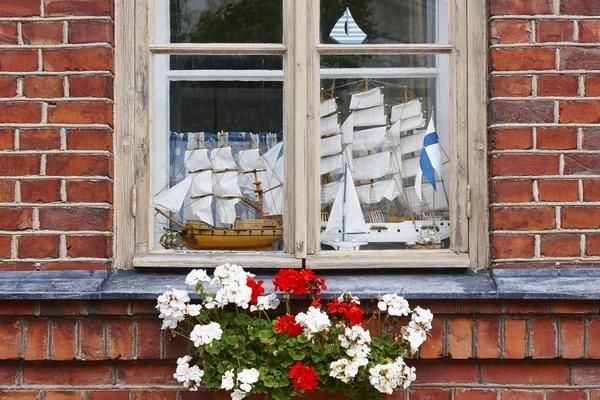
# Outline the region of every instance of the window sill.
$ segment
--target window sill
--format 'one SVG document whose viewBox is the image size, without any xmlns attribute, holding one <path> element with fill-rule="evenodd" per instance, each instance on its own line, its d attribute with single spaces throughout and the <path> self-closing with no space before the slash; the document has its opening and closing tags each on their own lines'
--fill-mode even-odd
<svg viewBox="0 0 600 400">
<path fill-rule="evenodd" d="M 302 268 L 302 260 L 294 258 L 294 255 L 277 252 L 258 251 L 254 252 L 212 251 L 178 251 L 160 250 L 147 253 L 136 253 L 133 260 L 133 266 L 136 268 L 213 268 L 218 265 L 228 263 L 242 265 L 249 268 L 272 268 L 276 269 L 285 268 Z"/>
<path fill-rule="evenodd" d="M 379 293 L 399 293 L 407 298 L 422 299 L 583 299 L 600 300 L 600 287 L 596 284 L 600 278 L 600 269 L 548 270 L 530 269 L 526 270 L 484 270 L 477 272 L 466 270 L 416 272 L 412 271 L 358 271 L 350 273 L 329 271 L 325 274 L 329 295 L 337 295 L 346 290 L 363 299 L 376 297 Z M 154 299 L 169 288 L 191 289 L 184 282 L 185 273 L 150 272 L 138 270 L 109 273 L 102 271 L 62 271 L 6 272 L 0 273 L 0 299 L 36 299 L 40 300 L 61 299 Z M 264 280 L 267 293 L 272 290 L 272 274 L 263 274 L 256 277 Z"/>
</svg>

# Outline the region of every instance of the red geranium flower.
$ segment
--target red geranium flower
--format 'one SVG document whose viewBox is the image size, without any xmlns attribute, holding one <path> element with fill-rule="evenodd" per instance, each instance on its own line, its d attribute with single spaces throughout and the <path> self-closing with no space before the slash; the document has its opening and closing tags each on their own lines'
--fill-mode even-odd
<svg viewBox="0 0 600 400">
<path fill-rule="evenodd" d="M 263 280 L 259 280 L 258 282 L 254 281 L 251 277 L 247 277 L 247 280 L 246 285 L 250 288 L 252 289 L 251 299 L 250 300 L 250 304 L 256 304 L 258 296 L 262 295 L 265 291 L 263 287 L 262 286 L 264 282 Z"/>
<path fill-rule="evenodd" d="M 313 271 L 309 269 L 302 270 L 286 269 L 282 269 L 276 274 L 273 282 L 275 290 L 280 290 L 286 292 L 293 292 L 294 295 L 302 295 L 307 293 L 314 294 L 319 294 L 322 290 L 326 290 L 325 280 L 323 277 L 319 278 L 315 275 Z"/>
<path fill-rule="evenodd" d="M 277 317 L 276 321 L 277 321 L 274 327 L 274 331 L 284 334 L 289 334 L 292 336 L 298 336 L 303 330 L 302 326 L 296 323 L 295 316 L 289 314 L 282 317 Z"/>
<path fill-rule="evenodd" d="M 313 300 L 310 305 L 312 307 L 320 307 L 321 305 L 322 296 L 318 298 Z"/>
<path fill-rule="evenodd" d="M 306 367 L 299 361 L 294 365 L 289 367 L 289 371 L 288 376 L 293 378 L 294 390 L 302 389 L 306 392 L 310 391 L 314 389 L 318 386 L 318 378 L 316 373 L 313 367 Z"/>
<path fill-rule="evenodd" d="M 317 277 L 311 269 L 305 269 L 300 271 L 300 272 L 305 283 L 305 287 L 307 291 L 311 294 L 320 294 L 322 290 L 326 290 L 327 288 L 325 284 L 325 280 L 324 277 Z"/>
<path fill-rule="evenodd" d="M 349 321 L 352 326 L 362 323 L 363 319 L 363 313 L 360 307 L 354 302 L 347 303 L 347 302 L 340 303 L 336 297 L 335 299 L 328 304 L 329 312 L 334 313 L 338 313 L 344 315 Z"/>
</svg>

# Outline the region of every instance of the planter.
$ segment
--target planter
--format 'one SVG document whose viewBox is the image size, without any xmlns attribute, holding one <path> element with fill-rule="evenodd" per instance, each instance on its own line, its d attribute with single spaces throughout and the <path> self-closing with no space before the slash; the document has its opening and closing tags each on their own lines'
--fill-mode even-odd
<svg viewBox="0 0 600 400">
<path fill-rule="evenodd" d="M 348 400 L 345 396 L 341 394 L 331 394 L 327 392 L 319 391 L 314 391 L 309 393 L 303 398 L 299 397 L 293 399 L 302 400 L 300 399 L 313 400 Z M 216 391 L 218 392 L 213 392 L 212 399 L 215 400 L 231 400 L 230 392 L 224 391 Z M 265 399 L 264 395 L 252 395 L 248 397 L 247 396 L 246 400 L 263 400 Z M 381 400 L 388 400 L 392 399 L 392 395 L 383 395 Z"/>
</svg>

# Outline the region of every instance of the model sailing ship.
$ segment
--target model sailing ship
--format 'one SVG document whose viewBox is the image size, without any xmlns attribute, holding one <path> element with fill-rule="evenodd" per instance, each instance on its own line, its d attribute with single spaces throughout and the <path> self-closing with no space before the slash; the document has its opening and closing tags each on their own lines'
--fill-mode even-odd
<svg viewBox="0 0 600 400">
<path fill-rule="evenodd" d="M 274 243 L 282 239 L 283 227 L 281 216 L 283 212 L 283 156 L 281 156 L 282 142 L 278 143 L 262 156 L 259 148 L 253 145 L 253 135 L 249 135 L 250 139 L 249 148 L 239 151 L 236 163 L 231 146 L 225 145 L 225 132 L 219 132 L 220 145 L 212 149 L 201 148 L 198 142 L 196 148 L 186 150 L 184 166 L 188 173 L 186 178 L 176 185 L 158 194 L 155 198 L 155 210 L 182 229 L 169 231 L 160 239 L 164 247 L 171 248 L 178 238 L 188 250 L 271 250 Z M 170 216 L 169 212 L 178 213 L 182 208 L 187 197 L 190 196 L 187 207 L 196 219 L 182 223 Z M 242 208 L 246 208 L 245 213 L 255 217 L 242 220 L 237 213 Z M 240 202 L 246 203 L 247 207 L 235 207 Z"/>
<path fill-rule="evenodd" d="M 335 98 L 321 101 L 321 173 L 323 180 L 321 199 L 322 207 L 321 239 L 323 244 L 339 249 L 356 248 L 367 244 L 372 248 L 396 248 L 400 245 L 418 248 L 440 248 L 442 241 L 450 237 L 450 223 L 447 215 L 448 201 L 440 174 L 440 181 L 443 195 L 436 195 L 435 187 L 428 182 L 421 184 L 421 198 L 417 196 L 413 181 L 419 172 L 420 156 L 414 153 L 422 150 L 426 133 L 421 101 L 417 99 L 408 100 L 408 90 L 404 89 L 404 102 L 391 106 L 389 123 L 381 87 L 369 88 L 366 80 L 367 90 L 351 93 L 350 114 L 343 124 L 339 125 L 339 115 Z M 341 214 L 356 227 L 362 222 L 364 228 L 352 231 L 341 225 L 338 218 L 332 221 L 332 217 Z M 346 196 L 357 196 L 358 204 L 351 205 L 340 200 L 339 193 L 343 185 Z M 398 217 L 398 210 L 403 210 L 405 215 Z M 347 178 L 353 180 L 352 185 L 348 185 Z M 351 246 L 353 242 L 360 245 Z M 349 171 L 345 172 L 347 164 Z"/>
</svg>

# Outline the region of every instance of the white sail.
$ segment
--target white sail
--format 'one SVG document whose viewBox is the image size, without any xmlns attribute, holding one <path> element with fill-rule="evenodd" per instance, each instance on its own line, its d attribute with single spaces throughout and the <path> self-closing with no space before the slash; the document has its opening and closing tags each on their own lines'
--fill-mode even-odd
<svg viewBox="0 0 600 400">
<path fill-rule="evenodd" d="M 401 119 L 392 124 L 390 128 L 390 132 L 392 135 L 392 139 L 395 136 L 399 136 L 400 132 L 404 132 L 417 129 L 420 129 L 424 127 L 426 123 L 425 119 L 421 116 L 416 116 L 418 117 L 413 117 L 405 120 Z"/>
<path fill-rule="evenodd" d="M 241 197 L 242 195 L 239 185 L 238 180 L 238 175 L 236 171 L 228 171 L 226 172 L 218 172 L 213 175 L 213 192 L 216 197 Z"/>
<path fill-rule="evenodd" d="M 366 226 L 358 196 L 354 184 L 351 172 L 346 167 L 346 175 L 344 181 L 339 185 L 333 205 L 326 226 L 325 233 L 335 230 L 343 230 L 343 233 L 361 233 L 366 232 Z"/>
<path fill-rule="evenodd" d="M 418 214 L 424 211 L 431 210 L 448 210 L 449 206 L 446 196 L 443 190 L 442 182 L 437 180 L 437 191 L 434 191 L 432 186 L 428 183 L 421 184 L 421 189 L 422 199 L 420 203 L 413 186 L 407 188 L 406 192 L 409 198 L 410 207 L 413 213 Z"/>
<path fill-rule="evenodd" d="M 236 213 L 235 206 L 240 200 L 239 198 L 228 199 L 216 198 L 216 213 L 217 219 L 221 224 L 228 225 L 232 225 L 235 221 L 236 217 Z"/>
<path fill-rule="evenodd" d="M 352 116 L 355 114 L 350 114 L 344 122 L 341 127 L 341 128 L 343 135 L 343 143 L 346 144 L 352 143 L 353 139 L 354 132 L 353 130 L 354 126 L 353 121 L 354 117 Z"/>
<path fill-rule="evenodd" d="M 380 87 L 375 87 L 373 89 L 361 92 L 357 92 L 352 94 L 349 108 L 350 110 L 371 108 L 377 106 L 384 106 L 382 93 Z"/>
<path fill-rule="evenodd" d="M 241 172 L 248 172 L 265 169 L 264 161 L 260 154 L 260 148 L 255 148 L 251 149 L 239 150 L 238 160 L 238 164 Z"/>
<path fill-rule="evenodd" d="M 398 136 L 391 135 L 391 140 L 393 144 L 400 147 L 402 151 L 402 154 L 410 154 L 421 150 L 423 146 L 423 142 L 425 135 L 425 130 L 420 130 L 422 131 L 417 131 L 413 134 L 403 136 L 397 135 Z"/>
<path fill-rule="evenodd" d="M 194 175 L 190 174 L 183 180 L 176 185 L 158 194 L 155 198 L 155 206 L 171 212 L 179 212 L 182 206 L 188 191 L 194 179 Z"/>
<path fill-rule="evenodd" d="M 268 191 L 263 194 L 263 208 L 266 215 L 274 216 L 275 215 L 283 215 L 284 191 L 283 184 Z"/>
<path fill-rule="evenodd" d="M 320 117 L 322 118 L 330 115 L 334 113 L 337 113 L 338 109 L 337 110 L 336 98 L 330 98 L 332 99 L 325 100 L 320 103 Z"/>
<path fill-rule="evenodd" d="M 204 197 L 192 199 L 188 207 L 192 214 L 198 219 L 212 226 L 214 226 L 213 214 L 212 209 L 213 196 L 206 196 Z"/>
<path fill-rule="evenodd" d="M 354 158 L 353 160 L 354 168 L 354 176 L 357 181 L 377 179 L 391 173 L 390 162 L 390 152 L 382 152 Z"/>
<path fill-rule="evenodd" d="M 214 171 L 232 170 L 237 169 L 237 166 L 234 159 L 232 154 L 231 147 L 227 146 L 228 147 L 220 147 L 214 148 L 211 152 L 211 161 Z"/>
<path fill-rule="evenodd" d="M 343 167 L 343 156 L 340 154 L 332 156 L 321 158 L 320 167 L 320 174 L 323 175 L 339 169 Z"/>
<path fill-rule="evenodd" d="M 335 181 L 323 185 L 321 191 L 321 205 L 324 206 L 331 204 L 334 201 L 340 185 L 343 182 L 339 181 Z"/>
<path fill-rule="evenodd" d="M 213 186 L 212 178 L 213 178 L 213 170 L 207 170 L 202 172 L 193 174 L 194 176 L 189 192 L 192 197 L 200 196 L 204 196 L 212 194 Z"/>
<path fill-rule="evenodd" d="M 204 148 L 202 149 L 187 149 L 185 152 L 185 159 L 184 163 L 186 170 L 192 172 L 200 170 L 208 169 L 212 168 L 210 160 L 208 156 L 208 149 Z"/>
<path fill-rule="evenodd" d="M 359 130 L 354 132 L 353 144 L 353 150 L 355 151 L 364 152 L 373 150 L 381 146 L 384 142 L 386 138 L 386 129 L 385 125 L 380 127 L 372 128 L 363 130 Z"/>
<path fill-rule="evenodd" d="M 401 192 L 401 188 L 397 186 L 397 182 L 394 180 L 383 180 L 381 181 L 377 181 L 373 183 L 362 185 L 356 187 L 358 196 L 361 204 L 372 204 L 381 202 L 383 199 L 392 200 L 399 196 Z"/>
<path fill-rule="evenodd" d="M 358 127 L 375 126 L 386 125 L 387 120 L 385 115 L 384 106 L 378 106 L 370 108 L 353 111 L 353 126 Z"/>
<path fill-rule="evenodd" d="M 399 104 L 392 106 L 391 110 L 391 114 L 390 123 L 394 123 L 400 119 L 405 120 L 410 118 L 417 117 L 422 115 L 422 107 L 420 99 L 415 99 L 405 103 Z"/>
<path fill-rule="evenodd" d="M 325 157 L 333 155 L 342 153 L 342 146 L 341 135 L 337 135 L 321 139 L 321 152 L 320 150 L 321 157 Z"/>
<path fill-rule="evenodd" d="M 361 44 L 365 40 L 367 36 L 356 23 L 351 14 L 349 9 L 347 8 L 339 20 L 335 24 L 330 33 L 330 37 L 338 43 L 343 44 Z"/>
<path fill-rule="evenodd" d="M 420 161 L 420 157 L 412 157 L 414 158 L 410 158 L 402 160 L 402 176 L 405 178 L 416 176 L 417 173 L 420 167 L 419 165 Z"/>
<path fill-rule="evenodd" d="M 339 124 L 339 119 L 337 113 L 330 116 L 320 119 L 320 133 L 321 137 L 341 132 Z"/>
</svg>

